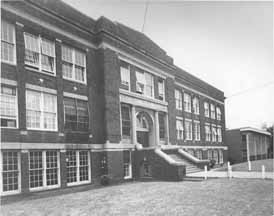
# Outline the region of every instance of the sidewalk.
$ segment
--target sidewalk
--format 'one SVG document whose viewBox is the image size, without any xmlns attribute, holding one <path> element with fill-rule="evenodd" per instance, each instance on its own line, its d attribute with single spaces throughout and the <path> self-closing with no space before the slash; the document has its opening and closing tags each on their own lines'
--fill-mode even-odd
<svg viewBox="0 0 274 216">
<path fill-rule="evenodd" d="M 243 178 L 258 179 L 262 179 L 262 172 L 249 172 L 237 171 L 233 171 L 232 173 L 232 177 L 235 178 Z M 207 173 L 207 177 L 210 178 L 228 178 L 228 172 L 224 171 L 225 172 L 219 171 L 208 171 Z M 202 172 L 200 172 L 187 174 L 187 176 L 192 177 L 204 177 L 205 175 L 204 171 Z M 274 172 L 265 172 L 265 179 L 274 179 Z"/>
</svg>

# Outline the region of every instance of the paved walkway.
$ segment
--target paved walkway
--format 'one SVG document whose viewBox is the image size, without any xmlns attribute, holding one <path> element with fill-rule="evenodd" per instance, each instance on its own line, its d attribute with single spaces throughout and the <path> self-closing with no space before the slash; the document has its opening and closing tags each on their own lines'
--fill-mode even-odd
<svg viewBox="0 0 274 216">
<path fill-rule="evenodd" d="M 258 179 L 262 179 L 262 172 L 249 172 L 233 171 L 232 173 L 232 177 L 235 178 L 243 178 Z M 224 171 L 225 172 L 219 171 L 208 171 L 207 173 L 207 177 L 210 178 L 228 178 L 228 172 Z M 199 172 L 187 174 L 187 176 L 192 177 L 203 177 L 205 176 L 205 172 L 203 171 L 204 172 Z M 265 172 L 265 178 L 268 179 L 274 179 L 274 172 Z"/>
</svg>

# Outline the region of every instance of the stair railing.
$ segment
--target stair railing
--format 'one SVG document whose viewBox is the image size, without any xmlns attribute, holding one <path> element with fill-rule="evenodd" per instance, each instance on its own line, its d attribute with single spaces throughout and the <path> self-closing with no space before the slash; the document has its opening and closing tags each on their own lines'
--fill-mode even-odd
<svg viewBox="0 0 274 216">
<path fill-rule="evenodd" d="M 198 167 L 202 168 L 205 166 L 203 165 L 208 165 L 210 161 L 206 159 L 202 160 L 199 159 L 195 157 L 189 153 L 181 149 L 178 149 L 178 152 L 183 156 L 194 163 L 197 164 Z"/>
<path fill-rule="evenodd" d="M 161 150 L 161 149 L 158 148 L 154 150 L 156 154 L 162 158 L 171 165 L 177 165 L 175 166 L 182 165 L 182 163 L 176 161 Z"/>
</svg>

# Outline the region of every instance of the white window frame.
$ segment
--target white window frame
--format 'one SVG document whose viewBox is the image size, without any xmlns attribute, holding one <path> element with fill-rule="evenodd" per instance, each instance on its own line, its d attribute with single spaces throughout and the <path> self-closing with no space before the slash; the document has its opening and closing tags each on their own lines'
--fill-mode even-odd
<svg viewBox="0 0 274 216">
<path fill-rule="evenodd" d="M 63 70 L 62 73 L 62 78 L 66 80 L 71 80 L 69 81 L 77 82 L 83 84 L 87 84 L 87 59 L 86 52 L 81 51 L 70 46 L 68 46 L 64 44 L 62 44 L 62 47 L 64 47 L 68 48 L 72 50 L 72 62 L 70 62 L 72 65 L 72 78 L 66 77 L 63 75 Z M 84 60 L 85 64 L 84 75 L 84 81 L 78 80 L 76 80 L 75 75 L 75 53 L 76 51 L 79 52 L 83 53 L 85 56 Z M 60 64 L 63 64 L 62 54 L 61 52 L 61 61 L 62 63 Z M 61 47 L 61 51 L 62 53 L 62 48 Z"/>
<path fill-rule="evenodd" d="M 198 121 L 194 121 L 194 134 L 195 138 L 194 136 L 195 141 L 200 141 L 200 140 L 201 134 L 200 136 L 201 131 L 200 126 L 200 122 Z"/>
<path fill-rule="evenodd" d="M 197 115 L 199 115 L 200 111 L 199 102 L 199 100 L 196 96 L 193 100 L 193 113 Z"/>
<path fill-rule="evenodd" d="M 222 127 L 218 125 L 217 128 L 217 140 L 218 142 L 222 142 Z"/>
<path fill-rule="evenodd" d="M 26 89 L 26 107 L 27 105 L 27 96 L 28 92 L 36 92 L 40 94 L 41 98 L 40 103 L 41 111 L 40 124 L 40 128 L 37 128 L 27 127 L 28 130 L 32 130 L 47 131 L 58 131 L 58 112 L 57 95 L 55 94 L 49 93 L 41 91 L 39 91 L 31 89 Z M 56 101 L 56 105 L 55 110 L 56 108 L 56 117 L 55 122 L 56 128 L 54 129 L 46 129 L 42 127 L 41 127 L 44 123 L 44 107 L 43 109 L 44 101 L 44 94 L 49 94 L 55 97 Z M 26 115 L 26 123 L 27 121 L 27 113 Z M 26 114 L 27 112 L 27 106 L 26 108 Z"/>
<path fill-rule="evenodd" d="M 46 173 L 47 169 L 46 164 L 46 154 L 47 150 L 39 150 L 36 152 L 42 152 L 42 161 L 43 179 L 43 186 L 32 188 L 30 186 L 30 173 L 28 177 L 29 179 L 29 189 L 31 192 L 34 191 L 45 190 L 49 189 L 58 188 L 61 186 L 60 166 L 60 152 L 57 150 L 48 150 L 51 151 L 56 151 L 57 153 L 57 163 L 58 175 L 57 173 L 58 180 L 58 184 L 54 185 L 51 185 L 47 186 L 47 178 Z M 28 168 L 30 171 L 30 150 L 28 153 L 28 161 L 29 165 Z M 37 150 L 33 151 L 34 152 Z"/>
<path fill-rule="evenodd" d="M 187 93 L 184 93 L 184 111 L 187 112 L 191 113 L 191 95 Z"/>
<path fill-rule="evenodd" d="M 177 140 L 184 140 L 184 124 L 183 119 L 178 119 L 177 117 L 176 122 L 176 134 Z M 180 132 L 181 130 L 181 136 L 179 136 Z M 180 125 L 179 123 L 180 121 Z"/>
<path fill-rule="evenodd" d="M 12 27 L 13 31 L 13 50 L 14 48 L 13 53 L 13 60 L 12 62 L 5 60 L 2 59 L 2 55 L 1 58 L 1 62 L 13 65 L 16 65 L 17 63 L 16 48 L 16 40 L 15 25 L 3 19 L 1 21 L 1 26 L 3 21 L 4 22 L 12 26 L 13 28 Z M 2 47 L 2 42 L 6 43 L 10 43 L 9 42 L 5 41 L 2 40 L 2 36 L 1 38 L 1 45 Z"/>
<path fill-rule="evenodd" d="M 128 64 L 127 68 L 121 65 L 120 66 L 120 70 L 121 84 L 126 86 L 129 88 L 126 90 L 130 91 L 131 89 L 130 74 L 130 67 Z M 127 76 L 124 76 L 128 78 L 128 80 L 123 80 L 122 77 L 123 79 L 123 75 L 121 74 L 126 73 L 127 73 Z"/>
<path fill-rule="evenodd" d="M 190 119 L 185 119 L 185 131 L 186 131 L 185 135 L 185 139 L 188 140 L 192 140 L 193 138 L 193 136 L 192 131 L 193 133 L 192 128 L 192 120 Z M 190 126 L 188 129 L 187 124 L 188 122 L 190 125 Z M 190 133 L 190 137 L 188 136 Z M 187 130 L 190 129 L 190 131 Z"/>
<path fill-rule="evenodd" d="M 15 119 L 16 121 L 16 127 L 4 127 L 0 125 L 0 128 L 16 129 L 18 129 L 19 125 L 19 121 L 18 110 L 18 91 L 17 86 L 9 85 L 4 84 L 4 85 L 9 87 L 11 88 L 15 88 L 16 95 L 15 96 L 15 100 L 16 108 L 15 106 L 16 112 L 16 118 L 7 118 L 9 119 Z M 2 96 L 1 89 L 0 90 L 0 97 Z M 2 82 L 1 85 L 2 87 Z M 8 117 L 4 117 L 6 118 Z"/>
<path fill-rule="evenodd" d="M 160 82 L 158 79 L 158 91 L 159 97 L 162 97 L 162 101 L 165 101 L 165 83 L 163 78 Z M 161 87 L 160 87 L 162 84 L 162 91 L 163 91 L 160 95 L 160 91 Z"/>
<path fill-rule="evenodd" d="M 123 162 L 123 166 L 128 165 L 129 175 L 128 176 L 124 176 L 124 179 L 131 179 L 132 177 L 132 155 L 130 150 L 125 150 L 129 152 L 129 156 L 130 160 L 129 158 L 130 162 L 128 163 L 124 163 L 124 160 Z"/>
<path fill-rule="evenodd" d="M 214 104 L 210 104 L 210 115 L 211 119 L 215 119 L 216 118 L 216 114 L 215 105 Z"/>
<path fill-rule="evenodd" d="M 7 195 L 17 194 L 21 192 L 21 154 L 19 151 L 15 151 L 17 152 L 17 159 L 18 165 L 17 163 L 18 171 L 18 188 L 17 190 L 9 191 L 3 191 L 3 152 L 5 151 L 1 151 L 0 156 L 0 176 L 1 174 L 0 179 L 0 194 L 4 196 Z M 8 152 L 10 151 L 6 151 L 4 152 Z"/>
<path fill-rule="evenodd" d="M 175 94 L 174 92 L 175 96 L 175 101 L 176 109 L 178 110 L 182 110 L 183 104 L 182 92 L 180 90 L 176 89 L 175 90 Z"/>
<path fill-rule="evenodd" d="M 209 141 L 210 143 L 211 139 L 211 132 L 212 134 L 210 124 L 205 124 L 205 141 Z"/>
<path fill-rule="evenodd" d="M 88 150 L 74 150 L 72 149 L 67 151 L 76 151 L 76 164 L 77 170 L 76 168 L 77 172 L 76 170 L 77 174 L 76 175 L 77 181 L 75 182 L 67 183 L 68 188 L 69 187 L 71 186 L 78 185 L 87 184 L 91 182 L 91 162 L 90 151 Z M 80 151 L 84 151 L 88 152 L 88 177 L 89 179 L 85 181 L 80 181 Z M 67 170 L 67 167 L 66 168 Z"/>
<path fill-rule="evenodd" d="M 216 107 L 216 114 L 217 114 L 216 118 L 217 120 L 221 120 L 222 116 L 220 107 Z"/>
<path fill-rule="evenodd" d="M 205 117 L 209 117 L 208 118 L 210 117 L 210 112 L 209 103 L 208 102 L 204 102 L 204 113 Z"/>
<path fill-rule="evenodd" d="M 24 32 L 24 38 L 26 34 L 27 35 L 30 35 L 37 38 L 38 42 L 39 56 L 39 64 L 38 66 L 34 64 L 28 63 L 24 61 L 24 64 L 31 67 L 31 68 L 35 68 L 37 69 L 33 69 L 37 72 L 49 75 L 50 76 L 56 76 L 56 55 L 55 42 L 47 39 L 43 37 L 40 36 L 42 35 L 34 35 L 30 33 L 26 32 Z M 44 69 L 42 69 L 42 53 L 41 48 L 42 40 L 45 40 L 50 42 L 54 44 L 54 62 L 53 71 L 48 70 Z M 25 57 L 25 52 L 24 55 Z M 48 72 L 45 72 L 46 71 Z"/>
</svg>

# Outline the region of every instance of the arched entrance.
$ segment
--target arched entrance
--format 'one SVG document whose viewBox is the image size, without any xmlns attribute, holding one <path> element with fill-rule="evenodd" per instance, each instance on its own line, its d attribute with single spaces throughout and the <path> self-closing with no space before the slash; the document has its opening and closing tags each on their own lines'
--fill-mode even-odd
<svg viewBox="0 0 274 216">
<path fill-rule="evenodd" d="M 141 144 L 142 144 L 143 147 L 149 147 L 151 138 L 151 133 L 153 125 L 152 119 L 151 118 L 149 114 L 143 111 L 138 113 L 137 112 L 136 121 L 136 126 L 137 142 Z"/>
</svg>

